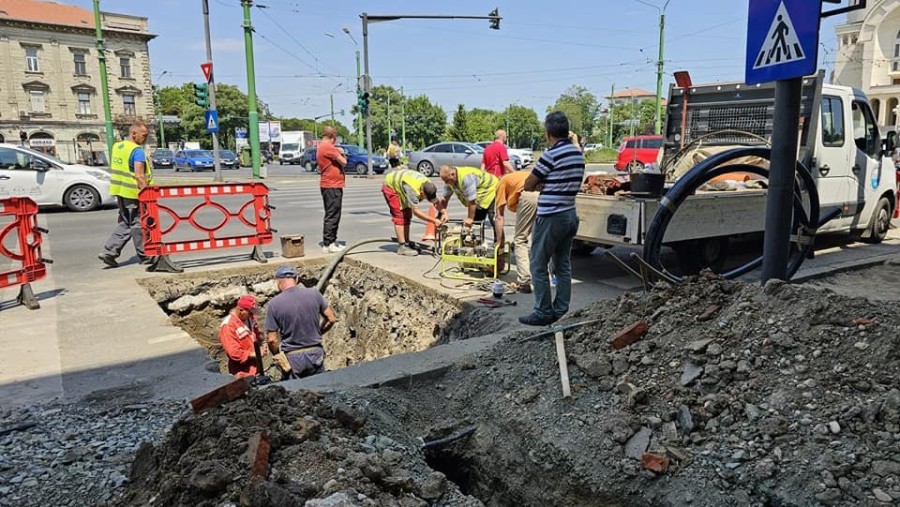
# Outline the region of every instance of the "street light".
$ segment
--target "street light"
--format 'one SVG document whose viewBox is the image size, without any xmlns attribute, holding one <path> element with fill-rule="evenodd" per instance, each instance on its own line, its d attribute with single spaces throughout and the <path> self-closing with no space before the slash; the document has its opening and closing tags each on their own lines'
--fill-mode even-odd
<svg viewBox="0 0 900 507">
<path fill-rule="evenodd" d="M 657 69 L 656 118 L 655 125 L 655 134 L 660 136 L 662 129 L 661 117 L 662 115 L 662 92 L 664 65 L 664 47 L 665 25 L 665 12 L 671 0 L 666 0 L 665 4 L 661 8 L 657 5 L 648 2 L 644 0 L 634 0 L 637 2 L 654 8 L 658 10 L 660 18 L 659 25 L 659 39 Z"/>
<path fill-rule="evenodd" d="M 341 87 L 343 83 L 340 83 L 332 89 L 330 93 L 330 97 L 331 119 L 332 125 L 333 127 L 335 122 L 334 115 L 334 100 L 333 95 L 336 90 Z"/>
<path fill-rule="evenodd" d="M 360 53 L 358 44 L 348 27 L 343 27 L 342 30 L 350 39 L 353 42 L 355 49 L 357 85 L 357 99 L 361 95 L 360 76 L 361 71 L 360 62 Z M 357 118 L 357 137 L 358 145 L 360 148 L 364 147 L 362 117 L 362 112 L 358 107 Z"/>
<path fill-rule="evenodd" d="M 158 141 L 158 147 L 165 148 L 166 146 L 165 139 L 164 124 L 162 116 L 162 110 L 161 101 L 159 93 L 159 87 L 158 84 L 153 86 L 154 100 L 156 108 L 156 114 L 159 132 Z M 169 70 L 164 70 L 155 78 L 154 82 L 158 83 L 162 77 L 169 73 Z"/>
</svg>

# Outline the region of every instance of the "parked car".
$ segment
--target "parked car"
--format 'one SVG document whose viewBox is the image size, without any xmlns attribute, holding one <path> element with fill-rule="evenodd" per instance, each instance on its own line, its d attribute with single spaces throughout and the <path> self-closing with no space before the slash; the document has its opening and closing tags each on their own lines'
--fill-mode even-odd
<svg viewBox="0 0 900 507">
<path fill-rule="evenodd" d="M 349 145 L 341 144 L 340 147 L 344 150 L 347 161 L 345 168 L 346 173 L 354 171 L 358 174 L 366 174 L 368 170 L 368 151 L 355 145 Z M 373 173 L 382 174 L 387 170 L 388 166 L 387 160 L 383 157 L 379 156 L 372 156 Z"/>
<path fill-rule="evenodd" d="M 428 146 L 424 150 L 408 152 L 408 167 L 416 169 L 426 176 L 432 176 L 438 173 L 440 167 L 444 165 L 480 167 L 484 149 L 476 144 L 460 142 L 444 142 Z"/>
<path fill-rule="evenodd" d="M 603 144 L 592 143 L 590 143 L 583 146 L 583 150 L 585 153 L 603 148 Z"/>
<path fill-rule="evenodd" d="M 533 152 L 527 149 L 517 149 L 506 146 L 509 159 L 515 170 L 520 170 L 534 163 Z M 493 141 L 483 141 L 483 142 L 474 143 L 483 149 L 487 148 Z"/>
<path fill-rule="evenodd" d="M 110 176 L 109 171 L 77 164 L 68 164 L 45 154 L 21 146 L 0 143 L 0 196 L 7 197 L 20 196 L 32 198 L 39 206 L 64 206 L 73 211 L 81 212 L 95 210 L 102 205 L 115 203 L 115 198 L 109 194 Z"/>
<path fill-rule="evenodd" d="M 317 161 L 316 157 L 317 153 L 317 148 L 312 147 L 304 150 L 298 159 L 298 163 L 305 168 L 306 172 L 312 172 L 317 169 Z"/>
<path fill-rule="evenodd" d="M 207 170 L 214 171 L 214 164 L 213 153 L 208 150 L 180 150 L 176 152 L 174 159 L 174 170 L 177 172 L 181 170 L 186 170 L 190 172 Z"/>
<path fill-rule="evenodd" d="M 618 150 L 617 160 L 615 164 L 615 169 L 619 171 L 639 171 L 643 169 L 645 165 L 656 162 L 663 146 L 663 137 L 654 135 L 625 137 Z"/>
<path fill-rule="evenodd" d="M 238 169 L 240 166 L 240 162 L 238 156 L 234 151 L 228 150 L 220 150 L 220 163 L 222 168 Z"/>
<path fill-rule="evenodd" d="M 173 163 L 174 153 L 172 150 L 160 148 L 154 151 L 151 157 L 152 168 L 156 169 L 163 168 L 173 168 Z"/>
</svg>

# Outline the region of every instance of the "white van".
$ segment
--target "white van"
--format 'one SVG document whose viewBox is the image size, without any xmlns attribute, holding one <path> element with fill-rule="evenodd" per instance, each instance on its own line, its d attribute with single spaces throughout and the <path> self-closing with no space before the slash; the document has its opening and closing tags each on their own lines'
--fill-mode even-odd
<svg viewBox="0 0 900 507">
<path fill-rule="evenodd" d="M 11 197 L 29 197 L 41 206 L 65 206 L 73 211 L 92 211 L 103 205 L 115 203 L 115 198 L 109 194 L 110 176 L 107 170 L 76 164 L 68 164 L 45 154 L 22 146 L 0 143 L 0 199 Z"/>
</svg>

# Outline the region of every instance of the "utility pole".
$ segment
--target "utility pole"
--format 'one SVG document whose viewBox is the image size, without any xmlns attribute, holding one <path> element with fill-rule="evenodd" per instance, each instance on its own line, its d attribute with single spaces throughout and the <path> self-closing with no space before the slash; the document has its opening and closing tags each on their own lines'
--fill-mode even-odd
<svg viewBox="0 0 900 507">
<path fill-rule="evenodd" d="M 164 126 L 164 122 L 162 116 L 162 108 L 158 85 L 153 85 L 154 102 L 155 102 L 159 135 L 158 136 L 158 146 L 161 148 L 166 148 Z"/>
<path fill-rule="evenodd" d="M 205 40 L 207 61 L 210 65 L 208 85 L 209 95 L 209 107 L 211 111 L 216 111 L 216 100 L 214 70 L 212 66 L 212 54 L 209 19 L 209 9 L 208 0 L 201 0 L 204 20 Z M 223 178 L 221 170 L 218 136 L 217 132 L 212 132 L 214 167 L 215 174 L 214 179 L 215 182 L 222 182 Z"/>
<path fill-rule="evenodd" d="M 658 51 L 657 74 L 656 109 L 655 134 L 660 136 L 662 129 L 662 94 L 664 66 L 664 48 L 665 26 L 665 7 L 660 11 L 659 32 L 659 46 Z M 667 0 L 666 5 L 669 5 Z"/>
<path fill-rule="evenodd" d="M 406 128 L 405 107 L 405 99 L 404 90 L 402 85 L 400 89 L 401 97 L 401 126 L 402 148 L 405 149 L 406 147 Z"/>
<path fill-rule="evenodd" d="M 361 16 L 362 20 L 363 45 L 364 65 L 364 93 L 371 98 L 371 80 L 369 70 L 368 43 L 368 22 L 369 24 L 368 14 L 364 12 Z M 367 159 L 367 176 L 373 175 L 372 156 L 372 135 L 371 112 L 366 110 L 365 120 Z"/>
<path fill-rule="evenodd" d="M 104 112 L 107 152 L 107 163 L 111 163 L 111 157 L 112 149 L 115 139 L 111 114 L 108 79 L 105 49 L 102 31 L 102 27 L 100 11 L 100 0 L 93 0 L 94 17 L 96 34 L 101 86 L 101 92 Z"/>
<path fill-rule="evenodd" d="M 251 153 L 252 175 L 254 179 L 260 179 L 260 154 L 259 121 L 255 80 L 255 71 L 253 45 L 252 37 L 253 29 L 251 21 L 250 9 L 253 4 L 252 0 L 241 0 L 243 11 L 243 21 L 248 87 L 248 130 Z"/>
<path fill-rule="evenodd" d="M 390 102 L 391 94 L 389 88 L 387 95 L 387 145 L 390 146 L 391 136 L 392 138 L 391 119 Z"/>
<path fill-rule="evenodd" d="M 356 40 L 352 35 L 348 27 L 344 27 L 342 30 L 352 41 L 355 47 L 356 71 L 356 83 L 357 100 L 360 96 L 362 87 L 360 83 L 361 69 L 360 53 L 358 44 Z M 356 125 L 358 146 L 362 149 L 364 146 L 363 131 L 363 121 L 361 109 L 358 106 L 357 111 L 357 127 Z"/>
<path fill-rule="evenodd" d="M 330 111 L 331 121 L 331 125 L 333 128 L 335 124 L 334 111 L 334 105 L 333 94 L 334 93 L 330 94 Z"/>
<path fill-rule="evenodd" d="M 609 110 L 608 115 L 608 143 L 607 148 L 612 148 L 613 144 L 613 109 L 615 89 L 615 83 L 613 83 L 611 87 L 611 93 L 609 98 L 608 107 Z"/>
</svg>

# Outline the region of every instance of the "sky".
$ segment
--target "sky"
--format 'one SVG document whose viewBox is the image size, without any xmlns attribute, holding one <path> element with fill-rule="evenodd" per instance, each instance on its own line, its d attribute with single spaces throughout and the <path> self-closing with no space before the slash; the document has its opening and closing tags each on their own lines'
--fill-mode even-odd
<svg viewBox="0 0 900 507">
<path fill-rule="evenodd" d="M 429 0 L 348 1 L 256 0 L 252 9 L 258 94 L 278 117 L 311 117 L 330 113 L 329 96 L 333 91 L 338 120 L 350 123 L 350 107 L 355 104 L 356 70 L 354 41 L 341 30 L 347 26 L 362 52 L 361 12 L 377 15 L 403 14 L 486 15 L 496 7 L 503 18 L 499 30 L 490 30 L 488 20 L 399 20 L 369 25 L 369 60 L 373 83 L 403 87 L 406 96 L 426 95 L 444 108 L 450 119 L 458 104 L 501 110 L 511 103 L 531 107 L 541 116 L 570 85 L 581 85 L 600 97 L 609 96 L 610 89 L 639 88 L 655 93 L 659 37 L 659 10 L 666 0 L 557 0 L 549 3 L 530 0 Z M 664 96 L 675 70 L 689 70 L 694 83 L 743 80 L 748 0 L 669 0 L 666 15 Z M 150 31 L 158 36 L 149 44 L 153 82 L 166 86 L 202 80 L 199 65 L 205 61 L 201 0 L 101 0 L 101 10 L 149 17 Z M 209 0 L 213 54 L 217 82 L 247 88 L 240 0 Z M 822 22 L 819 66 L 830 70 L 834 52 L 834 23 L 843 21 L 843 16 Z M 91 10 L 92 0 L 60 0 Z"/>
</svg>

